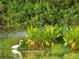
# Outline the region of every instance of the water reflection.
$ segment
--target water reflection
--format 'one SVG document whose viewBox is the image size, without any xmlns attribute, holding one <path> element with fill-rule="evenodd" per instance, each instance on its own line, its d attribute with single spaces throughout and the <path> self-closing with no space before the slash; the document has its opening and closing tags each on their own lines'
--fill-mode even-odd
<svg viewBox="0 0 79 59">
<path fill-rule="evenodd" d="M 65 59 L 79 59 L 79 52 L 77 50 L 76 52 L 72 51 L 74 52 L 65 53 L 64 58 Z"/>
<path fill-rule="evenodd" d="M 23 57 L 29 59 L 37 59 L 39 56 L 39 58 L 45 56 L 43 54 L 46 52 L 42 51 L 24 51 L 26 52 L 22 52 Z"/>
<path fill-rule="evenodd" d="M 2 58 L 5 59 L 79 59 L 79 55 L 78 51 L 76 52 L 69 52 L 62 54 L 52 54 L 52 52 L 46 51 L 22 51 L 14 50 L 4 49 L 0 49 L 0 59 Z"/>
<path fill-rule="evenodd" d="M 0 59 L 11 58 L 13 58 L 10 50 L 8 49 L 4 49 L 6 48 L 2 49 L 4 48 L 0 49 Z"/>
<path fill-rule="evenodd" d="M 22 59 L 22 55 L 20 51 L 16 50 L 11 50 L 12 53 L 14 58 Z"/>
</svg>

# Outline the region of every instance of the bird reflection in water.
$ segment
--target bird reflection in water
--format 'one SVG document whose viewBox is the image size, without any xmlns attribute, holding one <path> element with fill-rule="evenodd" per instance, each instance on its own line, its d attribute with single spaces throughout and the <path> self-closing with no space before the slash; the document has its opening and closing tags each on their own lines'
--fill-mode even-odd
<svg viewBox="0 0 79 59">
<path fill-rule="evenodd" d="M 21 59 L 22 59 L 22 55 L 20 51 L 16 50 L 11 50 L 12 54 L 13 54 L 13 58 L 18 59 L 16 58 Z"/>
</svg>

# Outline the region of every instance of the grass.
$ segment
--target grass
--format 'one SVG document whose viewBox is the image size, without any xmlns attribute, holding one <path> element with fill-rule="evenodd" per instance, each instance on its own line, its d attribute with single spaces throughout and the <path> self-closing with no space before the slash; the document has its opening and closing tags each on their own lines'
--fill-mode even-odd
<svg viewBox="0 0 79 59">
<path fill-rule="evenodd" d="M 19 39 L 8 38 L 6 39 L 1 39 L 0 42 L 0 49 L 3 48 L 7 49 L 11 49 L 11 45 L 12 46 L 20 43 L 18 43 L 19 41 Z"/>
</svg>

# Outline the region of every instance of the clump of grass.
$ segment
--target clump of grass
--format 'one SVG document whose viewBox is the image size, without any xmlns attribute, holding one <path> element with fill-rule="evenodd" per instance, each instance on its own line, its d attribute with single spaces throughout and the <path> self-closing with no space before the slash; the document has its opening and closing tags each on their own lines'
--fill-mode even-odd
<svg viewBox="0 0 79 59">
<path fill-rule="evenodd" d="M 11 49 L 11 45 L 12 46 L 20 43 L 18 43 L 19 41 L 19 39 L 8 38 L 6 39 L 7 38 L 0 40 L 0 48 L 1 48 Z"/>
</svg>

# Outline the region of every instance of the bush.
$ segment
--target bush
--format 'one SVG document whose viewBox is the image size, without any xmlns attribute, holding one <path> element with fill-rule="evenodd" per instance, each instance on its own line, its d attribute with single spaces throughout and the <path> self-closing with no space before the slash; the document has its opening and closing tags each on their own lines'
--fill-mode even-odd
<svg viewBox="0 0 79 59">
<path fill-rule="evenodd" d="M 79 2 L 74 0 L 68 0 L 64 1 L 60 0 L 44 0 L 40 1 L 42 0 L 37 1 L 39 0 L 31 1 L 33 0 L 27 1 L 29 0 L 25 1 L 27 0 L 19 0 L 21 1 L 16 0 L 12 0 L 4 1 L 6 0 L 1 0 L 0 2 L 1 6 L 0 7 L 1 7 L 0 11 L 1 9 L 0 13 L 2 14 L 0 14 L 2 18 L 1 20 L 5 20 L 6 21 L 1 21 L 1 23 L 5 23 L 4 25 L 9 27 L 11 26 L 17 29 L 17 28 L 21 27 L 19 28 L 27 28 L 31 26 L 34 26 L 41 27 L 47 24 L 52 25 L 56 25 L 56 24 L 60 26 L 66 26 L 64 25 L 68 26 L 72 26 L 75 25 L 73 26 L 79 25 L 78 22 L 79 24 L 79 20 L 77 19 L 79 19 L 78 15 L 79 11 L 78 12 L 79 8 Z"/>
</svg>

